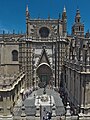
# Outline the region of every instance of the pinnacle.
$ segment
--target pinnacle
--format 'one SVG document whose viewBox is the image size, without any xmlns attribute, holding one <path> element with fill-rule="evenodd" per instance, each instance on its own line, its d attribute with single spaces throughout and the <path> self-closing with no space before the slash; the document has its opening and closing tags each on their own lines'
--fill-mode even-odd
<svg viewBox="0 0 90 120">
<path fill-rule="evenodd" d="M 27 5 L 26 9 L 27 13 L 29 10 L 28 9 L 28 5 Z"/>
<path fill-rule="evenodd" d="M 63 12 L 66 12 L 66 7 L 64 5 L 64 9 Z"/>
</svg>

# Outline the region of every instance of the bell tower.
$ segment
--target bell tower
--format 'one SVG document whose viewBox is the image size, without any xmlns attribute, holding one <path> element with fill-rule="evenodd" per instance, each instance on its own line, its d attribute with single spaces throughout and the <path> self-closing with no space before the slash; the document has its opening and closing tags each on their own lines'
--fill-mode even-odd
<svg viewBox="0 0 90 120">
<path fill-rule="evenodd" d="M 75 22 L 73 26 L 72 27 L 72 35 L 83 37 L 84 37 L 84 25 L 81 21 L 81 17 L 79 9 L 77 9 L 75 18 Z"/>
</svg>

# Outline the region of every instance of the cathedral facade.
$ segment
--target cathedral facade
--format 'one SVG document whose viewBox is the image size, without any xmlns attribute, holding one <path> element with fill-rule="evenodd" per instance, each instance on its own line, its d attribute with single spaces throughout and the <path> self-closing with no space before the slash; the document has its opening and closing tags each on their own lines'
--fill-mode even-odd
<svg viewBox="0 0 90 120">
<path fill-rule="evenodd" d="M 62 88 L 64 93 L 64 100 L 69 101 L 71 106 L 73 105 L 73 106 L 81 108 L 82 105 L 85 109 L 85 112 L 89 111 L 90 98 L 89 97 L 90 91 L 89 87 L 90 81 L 89 82 L 90 70 L 90 57 L 89 53 L 90 53 L 89 47 L 90 49 L 89 40 L 89 34 L 87 33 L 85 37 L 84 30 L 84 25 L 81 21 L 80 11 L 78 9 L 76 13 L 74 25 L 72 27 L 72 31 L 71 35 L 67 35 L 67 19 L 66 10 L 65 6 L 64 9 L 62 13 L 62 18 L 58 17 L 58 19 L 50 19 L 50 16 L 46 19 L 31 19 L 29 11 L 27 6 L 26 11 L 26 34 L 4 34 L 4 33 L 0 35 L 0 115 L 3 116 L 13 115 L 13 109 L 17 102 L 17 101 L 21 100 L 25 101 L 23 95 L 29 91 L 34 91 L 38 89 L 45 88 L 47 85 L 47 88 L 56 90 L 57 91 L 62 90 L 59 88 Z M 51 99 L 50 96 L 49 99 Z"/>
<path fill-rule="evenodd" d="M 26 11 L 26 34 L 20 35 L 12 34 L 14 35 L 3 34 L 1 35 L 0 50 L 0 64 L 1 84 L 0 94 L 1 102 L 1 114 L 10 114 L 11 111 L 12 113 L 12 109 L 19 97 L 22 97 L 22 93 L 25 91 L 29 90 L 31 88 L 35 89 L 42 88 L 47 87 L 45 86 L 56 88 L 54 89 L 58 89 L 60 88 L 61 76 L 61 71 L 64 58 L 65 50 L 66 45 L 67 47 L 68 41 L 66 38 L 67 34 L 67 18 L 66 11 L 65 7 L 62 13 L 62 18 L 54 19 L 46 18 L 48 19 L 39 19 L 41 18 L 36 19 L 32 19 L 31 20 L 29 11 L 27 6 Z"/>
<path fill-rule="evenodd" d="M 65 48 L 65 47 L 67 43 L 66 37 L 67 33 L 67 22 L 66 9 L 64 8 L 62 15 L 62 19 L 58 18 L 57 20 L 52 20 L 49 18 L 45 20 L 41 19 L 38 19 L 34 20 L 30 19 L 30 17 L 29 12 L 27 7 L 26 12 L 26 26 L 27 30 L 26 41 L 27 47 L 30 46 L 31 46 L 31 57 L 27 59 L 29 59 L 31 59 L 32 64 L 31 67 L 32 75 L 31 77 L 33 78 L 28 78 L 30 77 L 30 74 L 28 74 L 30 72 L 29 68 L 25 68 L 29 71 L 27 71 L 27 79 L 31 81 L 28 81 L 31 82 L 27 85 L 31 86 L 33 85 L 34 87 L 40 85 L 41 87 L 44 81 L 45 84 L 52 85 L 53 85 L 58 88 L 60 86 L 60 82 L 61 76 L 60 77 L 61 71 L 61 67 L 63 63 Z M 26 51 L 28 52 L 24 54 L 29 54 L 29 51 Z M 25 64 L 29 65 L 27 60 L 27 63 Z M 31 79 L 33 80 L 32 82 Z M 30 47 L 29 48 L 30 50 Z M 23 54 L 22 55 L 23 57 Z M 22 59 L 23 61 L 23 58 Z"/>
</svg>

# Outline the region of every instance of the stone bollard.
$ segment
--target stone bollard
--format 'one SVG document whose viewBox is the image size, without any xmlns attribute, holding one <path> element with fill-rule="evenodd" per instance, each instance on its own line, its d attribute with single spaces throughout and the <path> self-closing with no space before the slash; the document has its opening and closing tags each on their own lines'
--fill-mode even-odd
<svg viewBox="0 0 90 120">
<path fill-rule="evenodd" d="M 71 120 L 71 118 L 70 107 L 69 103 L 67 103 L 66 112 L 66 120 Z"/>
<path fill-rule="evenodd" d="M 55 113 L 56 109 L 55 105 L 53 105 L 52 110 L 52 115 L 53 117 L 56 116 L 56 111 Z"/>
<path fill-rule="evenodd" d="M 25 106 L 23 104 L 22 106 L 21 110 L 22 108 L 21 119 L 19 120 L 26 120 L 25 108 Z"/>
<path fill-rule="evenodd" d="M 84 120 L 83 108 L 84 107 L 81 107 L 81 111 L 79 115 L 79 120 Z"/>
<path fill-rule="evenodd" d="M 40 107 L 38 106 L 36 106 L 36 117 L 40 117 Z"/>
<path fill-rule="evenodd" d="M 65 116 L 61 116 L 60 119 L 61 120 L 65 120 Z"/>
</svg>

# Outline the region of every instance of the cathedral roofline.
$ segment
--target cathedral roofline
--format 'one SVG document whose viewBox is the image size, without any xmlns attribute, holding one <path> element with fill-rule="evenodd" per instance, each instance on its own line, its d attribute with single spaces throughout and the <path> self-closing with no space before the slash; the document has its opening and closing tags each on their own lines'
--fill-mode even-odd
<svg viewBox="0 0 90 120">
<path fill-rule="evenodd" d="M 28 21 L 59 21 L 57 20 L 61 21 L 63 20 L 56 18 L 58 19 L 51 19 L 53 18 L 47 19 L 49 18 L 43 19 L 45 18 L 39 18 L 41 19 L 36 18 L 32 19 L 32 18 Z"/>
</svg>

